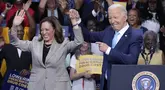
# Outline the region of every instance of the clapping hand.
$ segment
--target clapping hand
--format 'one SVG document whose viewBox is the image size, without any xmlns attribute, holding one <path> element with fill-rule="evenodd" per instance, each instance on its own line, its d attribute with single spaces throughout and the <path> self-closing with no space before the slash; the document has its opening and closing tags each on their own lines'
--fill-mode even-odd
<svg viewBox="0 0 165 90">
<path fill-rule="evenodd" d="M 76 25 L 78 20 L 80 19 L 80 15 L 79 15 L 78 11 L 77 11 L 74 9 L 70 9 L 69 12 L 69 16 L 71 20 L 72 25 Z"/>
<path fill-rule="evenodd" d="M 11 9 L 13 5 L 9 3 L 6 3 L 6 7 L 5 8 L 7 11 Z"/>
<path fill-rule="evenodd" d="M 17 11 L 13 21 L 13 25 L 17 26 L 21 24 L 22 23 L 24 19 L 25 12 L 22 8 L 22 10 L 19 10 Z"/>
</svg>

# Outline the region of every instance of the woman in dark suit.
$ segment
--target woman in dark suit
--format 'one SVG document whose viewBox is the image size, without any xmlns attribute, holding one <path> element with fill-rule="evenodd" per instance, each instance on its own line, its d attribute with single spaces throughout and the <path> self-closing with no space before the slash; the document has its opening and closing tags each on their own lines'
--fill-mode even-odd
<svg viewBox="0 0 165 90">
<path fill-rule="evenodd" d="M 76 24 L 77 18 L 76 19 L 75 14 L 72 9 L 71 11 L 70 9 L 69 14 L 73 26 L 73 30 L 75 35 L 74 41 L 69 41 L 68 39 L 64 39 L 64 37 L 62 33 L 62 28 L 58 20 L 53 16 L 44 18 L 40 23 L 40 32 L 41 36 L 37 37 L 34 37 L 32 41 L 23 41 L 18 39 L 16 35 L 17 27 L 23 20 L 24 14 L 24 10 L 21 10 L 15 17 L 12 28 L 11 29 L 11 36 L 13 40 L 12 44 L 24 51 L 28 51 L 32 53 L 32 67 L 30 79 L 28 86 L 28 90 L 71 90 L 70 79 L 67 71 L 65 67 L 65 59 L 68 53 L 72 51 L 78 46 L 84 42 L 83 37 L 81 32 L 81 28 Z"/>
</svg>

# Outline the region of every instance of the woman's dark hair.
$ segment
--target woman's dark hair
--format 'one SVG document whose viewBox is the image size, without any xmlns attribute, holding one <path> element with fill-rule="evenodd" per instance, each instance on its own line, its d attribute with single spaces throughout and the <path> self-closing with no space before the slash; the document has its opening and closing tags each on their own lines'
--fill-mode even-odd
<svg viewBox="0 0 165 90">
<path fill-rule="evenodd" d="M 81 56 L 81 50 L 80 49 L 83 45 L 85 42 L 83 44 L 79 45 L 76 51 L 75 52 L 75 56 L 78 61 L 80 54 Z M 92 44 L 88 43 L 88 49 L 86 54 L 84 55 L 91 55 L 92 54 L 91 49 L 91 45 Z"/>
<path fill-rule="evenodd" d="M 58 20 L 55 16 L 50 16 L 52 17 L 45 17 L 45 18 L 41 20 L 40 25 L 40 29 L 41 31 L 41 27 L 42 23 L 47 22 L 49 22 L 51 24 L 55 31 L 54 36 L 56 40 L 58 43 L 62 43 L 64 40 L 63 32 L 62 27 Z M 38 40 L 41 41 L 43 38 L 42 37 Z"/>
</svg>

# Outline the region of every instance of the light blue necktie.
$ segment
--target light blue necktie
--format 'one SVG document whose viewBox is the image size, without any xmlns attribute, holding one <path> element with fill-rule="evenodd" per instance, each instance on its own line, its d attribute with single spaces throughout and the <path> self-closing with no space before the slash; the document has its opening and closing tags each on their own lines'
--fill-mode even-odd
<svg viewBox="0 0 165 90">
<path fill-rule="evenodd" d="M 117 36 L 121 34 L 119 32 L 115 32 L 115 34 L 112 41 L 112 48 L 114 48 L 115 47 L 117 43 L 119 38 L 117 38 L 119 37 Z M 107 80 L 107 69 L 105 73 L 105 77 Z"/>
<path fill-rule="evenodd" d="M 121 34 L 119 32 L 115 32 L 115 34 L 112 41 L 112 48 L 114 48 L 115 47 L 117 43 L 119 38 L 118 39 L 118 35 Z"/>
</svg>

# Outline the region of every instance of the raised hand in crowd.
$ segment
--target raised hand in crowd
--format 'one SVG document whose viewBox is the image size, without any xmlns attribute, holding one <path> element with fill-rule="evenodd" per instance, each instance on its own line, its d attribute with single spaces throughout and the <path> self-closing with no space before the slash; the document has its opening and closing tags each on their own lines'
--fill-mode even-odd
<svg viewBox="0 0 165 90">
<path fill-rule="evenodd" d="M 29 8 L 32 2 L 32 0 L 28 0 L 26 3 L 26 4 L 23 5 L 23 9 L 27 11 Z"/>
<path fill-rule="evenodd" d="M 22 9 L 23 10 L 19 10 L 17 11 L 13 21 L 13 25 L 15 26 L 19 25 L 23 22 L 25 13 L 26 12 Z"/>
<path fill-rule="evenodd" d="M 7 12 L 11 9 L 13 5 L 9 4 L 11 3 L 6 3 L 6 5 L 5 10 L 1 13 L 0 18 L 0 25 L 3 19 L 6 15 Z"/>
<path fill-rule="evenodd" d="M 59 7 L 60 9 L 63 13 L 67 13 L 69 11 L 68 8 L 68 4 L 66 0 L 58 0 Z"/>
</svg>

